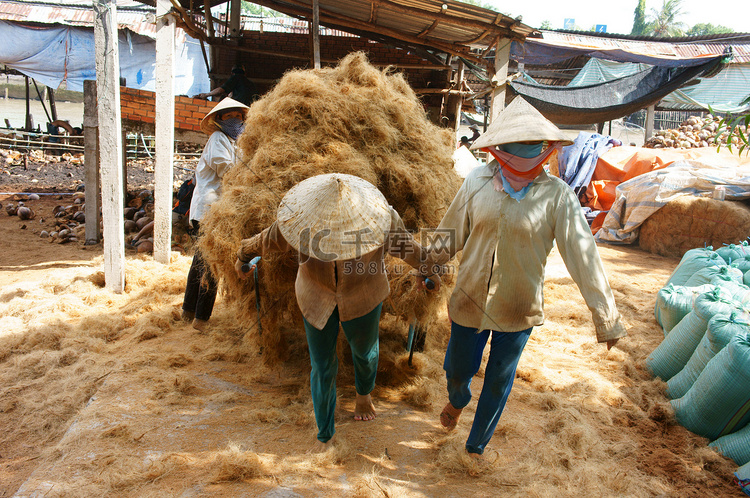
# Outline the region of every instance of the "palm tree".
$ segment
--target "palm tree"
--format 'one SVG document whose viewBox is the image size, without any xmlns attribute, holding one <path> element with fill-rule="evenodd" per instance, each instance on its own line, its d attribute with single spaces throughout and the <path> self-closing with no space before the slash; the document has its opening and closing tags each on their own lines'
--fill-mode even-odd
<svg viewBox="0 0 750 498">
<path fill-rule="evenodd" d="M 660 12 L 653 8 L 647 31 L 650 31 L 653 36 L 662 37 L 669 37 L 680 36 L 684 34 L 686 24 L 676 19 L 684 13 L 681 9 L 681 0 L 663 0 L 663 4 Z"/>
</svg>

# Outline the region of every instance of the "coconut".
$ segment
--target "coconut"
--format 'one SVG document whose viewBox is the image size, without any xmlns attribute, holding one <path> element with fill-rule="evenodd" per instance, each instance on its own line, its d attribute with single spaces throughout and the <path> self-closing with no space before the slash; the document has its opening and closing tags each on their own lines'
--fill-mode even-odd
<svg viewBox="0 0 750 498">
<path fill-rule="evenodd" d="M 23 207 L 18 208 L 17 213 L 18 217 L 22 220 L 28 220 L 33 219 L 35 215 L 34 211 L 30 208 L 25 206 L 21 206 Z"/>
<path fill-rule="evenodd" d="M 19 208 L 15 205 L 11 203 L 9 203 L 6 207 L 6 212 L 9 216 L 13 216 L 17 214 L 17 209 Z"/>
</svg>

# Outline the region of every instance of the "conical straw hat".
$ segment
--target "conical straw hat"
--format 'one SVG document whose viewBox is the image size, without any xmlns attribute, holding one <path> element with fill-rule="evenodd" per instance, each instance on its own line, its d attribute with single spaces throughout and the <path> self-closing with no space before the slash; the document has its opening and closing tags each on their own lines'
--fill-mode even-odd
<svg viewBox="0 0 750 498">
<path fill-rule="evenodd" d="M 564 135 L 561 130 L 545 117 L 522 97 L 518 96 L 493 120 L 485 133 L 475 140 L 470 149 L 478 149 L 510 143 L 529 141 L 562 141 L 564 146 L 574 143 Z"/>
<path fill-rule="evenodd" d="M 277 226 L 287 242 L 304 255 L 323 261 L 332 261 L 352 259 L 368 253 L 383 245 L 391 223 L 390 206 L 380 191 L 370 183 L 356 176 L 335 173 L 315 176 L 301 182 L 288 191 L 282 200 L 277 211 Z"/>
<path fill-rule="evenodd" d="M 201 130 L 207 135 L 211 135 L 214 131 L 218 131 L 219 129 L 213 121 L 211 117 L 219 113 L 232 109 L 236 109 L 242 111 L 245 116 L 249 107 L 242 103 L 227 97 L 222 100 L 202 118 L 200 126 Z"/>
</svg>

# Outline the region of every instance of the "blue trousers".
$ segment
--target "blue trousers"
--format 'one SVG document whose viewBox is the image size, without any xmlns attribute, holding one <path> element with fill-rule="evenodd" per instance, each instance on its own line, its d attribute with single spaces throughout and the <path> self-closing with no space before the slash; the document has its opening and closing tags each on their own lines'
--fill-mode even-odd
<svg viewBox="0 0 750 498">
<path fill-rule="evenodd" d="M 317 439 L 325 444 L 335 434 L 334 417 L 336 403 L 336 378 L 338 370 L 338 358 L 336 352 L 336 347 L 339 328 L 339 317 L 338 308 L 335 308 L 322 330 L 316 329 L 303 318 L 311 362 L 311 391 L 316 422 L 318 429 Z M 367 395 L 374 389 L 379 357 L 379 323 L 382 306 L 382 302 L 375 309 L 363 316 L 352 320 L 340 322 L 347 340 L 351 349 L 354 367 L 356 392 L 361 395 Z"/>
<path fill-rule="evenodd" d="M 482 454 L 494 432 L 510 393 L 514 380 L 517 364 L 530 335 L 532 328 L 517 332 L 484 331 L 477 333 L 477 329 L 462 326 L 452 321 L 450 338 L 443 367 L 446 372 L 449 400 L 454 407 L 462 410 L 470 401 L 472 396 L 470 386 L 472 379 L 477 373 L 481 365 L 483 351 L 491 333 L 489 360 L 485 369 L 484 384 L 478 400 L 476 412 L 466 446 L 467 452 Z"/>
</svg>

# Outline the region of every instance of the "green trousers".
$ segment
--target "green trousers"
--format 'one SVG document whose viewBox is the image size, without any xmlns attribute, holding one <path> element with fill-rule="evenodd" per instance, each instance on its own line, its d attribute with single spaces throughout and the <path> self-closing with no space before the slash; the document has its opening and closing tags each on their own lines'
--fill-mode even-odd
<svg viewBox="0 0 750 498">
<path fill-rule="evenodd" d="M 340 323 L 351 349 L 354 367 L 356 392 L 361 395 L 367 395 L 374 389 L 379 355 L 379 321 L 382 307 L 382 303 L 364 316 L 347 321 L 339 322 L 338 308 L 335 308 L 322 330 L 317 329 L 304 319 L 304 324 L 311 361 L 311 372 L 310 379 L 315 418 L 318 429 L 318 440 L 325 443 L 335 434 L 334 417 L 336 402 L 336 378 L 338 370 L 338 362 L 336 347 Z"/>
</svg>

